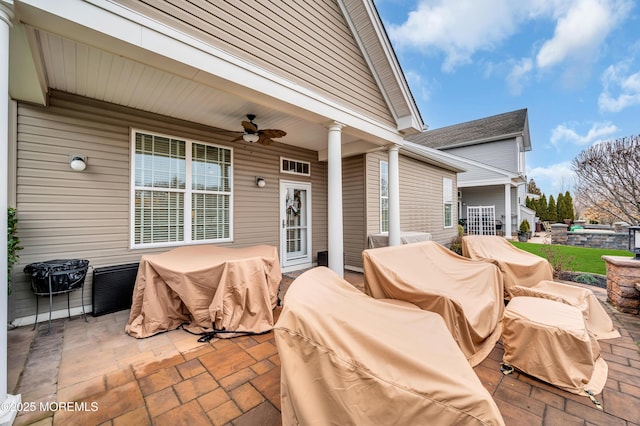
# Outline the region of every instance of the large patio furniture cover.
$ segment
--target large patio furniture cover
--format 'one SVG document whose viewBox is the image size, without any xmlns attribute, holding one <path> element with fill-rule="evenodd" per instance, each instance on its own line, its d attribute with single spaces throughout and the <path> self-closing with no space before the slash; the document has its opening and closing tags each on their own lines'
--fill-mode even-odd
<svg viewBox="0 0 640 426">
<path fill-rule="evenodd" d="M 600 348 L 596 339 L 586 328 L 582 313 L 575 307 L 556 301 L 533 297 L 513 297 L 506 307 L 503 320 L 503 338 L 504 352 L 503 361 L 521 371 L 567 391 L 577 394 L 586 395 L 585 390 L 597 394 L 601 392 L 607 379 L 608 368 L 600 353 Z"/>
<path fill-rule="evenodd" d="M 187 330 L 197 333 L 213 330 L 213 323 L 218 330 L 261 332 L 267 331 L 273 328 L 273 308 L 277 305 L 281 271 L 276 247 L 261 245 L 242 248 L 226 248 L 206 245 L 180 247 L 160 254 L 142 255 L 135 284 L 130 315 L 126 328 L 126 333 L 138 338 L 148 337 L 163 331 L 175 329 L 185 322 Z M 231 337 L 235 334 L 219 334 L 218 337 Z"/>
<path fill-rule="evenodd" d="M 328 268 L 318 267 L 304 273 L 293 282 L 284 298 L 283 310 L 274 328 L 276 342 L 281 363 L 281 409 L 283 425 L 504 425 L 496 404 L 483 386 L 451 336 L 441 317 L 404 302 L 389 303 L 371 298 L 355 288 Z"/>
<path fill-rule="evenodd" d="M 598 340 L 603 339 L 610 339 L 620 337 L 620 333 L 614 328 L 612 321 L 602 305 L 590 289 L 580 287 L 547 280 L 543 280 L 533 287 L 512 286 L 511 291 L 513 297 L 522 296 L 539 297 L 557 301 L 576 307 L 582 312 L 587 328 Z"/>
<path fill-rule="evenodd" d="M 516 247 L 503 237 L 495 236 L 472 235 L 462 237 L 462 250 L 464 256 L 474 260 L 479 260 L 497 263 L 504 275 L 504 285 L 507 299 L 511 297 L 511 288 L 516 285 L 526 287 L 531 287 L 543 280 L 553 280 L 553 273 L 552 268 L 548 261 L 541 257 L 527 252 Z"/>
<path fill-rule="evenodd" d="M 433 241 L 365 250 L 363 254 L 365 292 L 377 299 L 397 299 L 413 303 L 421 308 L 441 315 L 454 338 L 472 366 L 479 364 L 491 351 L 500 337 L 501 329 L 500 321 L 504 308 L 502 275 L 498 267 L 490 263 L 474 261 L 460 256 L 438 243 Z"/>
</svg>

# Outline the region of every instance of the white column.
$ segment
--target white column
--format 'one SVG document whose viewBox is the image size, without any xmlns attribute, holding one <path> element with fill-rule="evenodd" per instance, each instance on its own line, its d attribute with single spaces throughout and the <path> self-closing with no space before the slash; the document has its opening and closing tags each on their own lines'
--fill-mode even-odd
<svg viewBox="0 0 640 426">
<path fill-rule="evenodd" d="M 7 307 L 8 299 L 7 260 L 7 234 L 3 231 L 7 229 L 8 187 L 8 144 L 9 130 L 8 126 L 9 112 L 9 32 L 14 15 L 8 3 L 0 1 L 0 230 L 0 272 L 0 312 L 0 364 L 0 425 L 11 425 L 17 414 L 17 407 L 21 400 L 20 395 L 7 395 L 7 325 L 8 311 Z"/>
<path fill-rule="evenodd" d="M 388 244 L 390 246 L 396 246 L 401 244 L 400 233 L 400 208 L 399 185 L 399 149 L 398 145 L 393 145 L 388 150 L 388 181 L 389 221 Z"/>
<path fill-rule="evenodd" d="M 512 239 L 512 233 L 511 235 L 512 226 L 511 219 L 512 215 L 511 210 L 511 185 L 506 183 L 504 187 L 505 189 L 505 198 L 504 202 L 505 204 L 505 216 L 504 231 L 506 239 Z"/>
<path fill-rule="evenodd" d="M 328 126 L 328 264 L 330 269 L 337 273 L 340 277 L 344 277 L 344 255 L 343 232 L 343 206 L 342 183 L 342 164 L 341 141 L 341 130 L 344 126 L 342 123 L 334 122 Z"/>
</svg>

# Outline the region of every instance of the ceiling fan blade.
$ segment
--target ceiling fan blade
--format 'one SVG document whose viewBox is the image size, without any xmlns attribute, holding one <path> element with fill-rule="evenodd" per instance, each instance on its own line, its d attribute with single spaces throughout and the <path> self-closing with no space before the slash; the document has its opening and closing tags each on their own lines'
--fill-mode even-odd
<svg viewBox="0 0 640 426">
<path fill-rule="evenodd" d="M 258 132 L 262 135 L 263 135 L 268 138 L 280 138 L 286 136 L 287 133 L 281 130 L 275 129 L 265 129 Z"/>
<path fill-rule="evenodd" d="M 241 123 L 244 129 L 248 131 L 249 132 L 254 133 L 258 131 L 258 129 L 257 125 L 249 121 L 242 121 Z"/>
<path fill-rule="evenodd" d="M 267 146 L 272 144 L 274 141 L 268 137 L 261 135 L 260 138 L 257 143 Z"/>
<path fill-rule="evenodd" d="M 243 136 L 241 135 L 237 137 L 230 141 L 232 142 L 236 142 L 242 140 L 243 140 Z"/>
</svg>

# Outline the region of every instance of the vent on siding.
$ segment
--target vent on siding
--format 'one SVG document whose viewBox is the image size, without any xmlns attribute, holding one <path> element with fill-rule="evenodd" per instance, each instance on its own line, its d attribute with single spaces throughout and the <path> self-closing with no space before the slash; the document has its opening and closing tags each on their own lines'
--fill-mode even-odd
<svg viewBox="0 0 640 426">
<path fill-rule="evenodd" d="M 93 317 L 128 309 L 131 307 L 133 291 L 138 269 L 138 263 L 129 264 L 97 268 L 93 270 L 93 284 L 92 291 Z"/>
<path fill-rule="evenodd" d="M 295 174 L 307 176 L 310 176 L 310 163 L 308 162 L 295 160 L 281 157 L 281 172 L 284 173 Z"/>
</svg>

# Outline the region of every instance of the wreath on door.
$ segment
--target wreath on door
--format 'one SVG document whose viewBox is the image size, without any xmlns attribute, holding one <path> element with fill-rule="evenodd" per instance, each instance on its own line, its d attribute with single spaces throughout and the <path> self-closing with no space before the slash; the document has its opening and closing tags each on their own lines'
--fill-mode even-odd
<svg viewBox="0 0 640 426">
<path fill-rule="evenodd" d="M 288 193 L 286 202 L 287 206 L 287 214 L 297 216 L 300 214 L 301 207 L 300 190 L 294 190 L 293 193 Z"/>
</svg>

